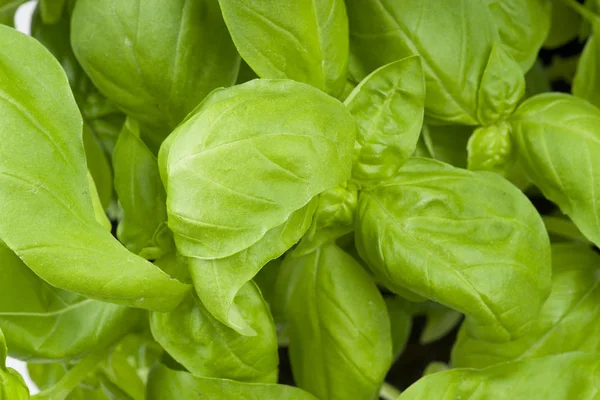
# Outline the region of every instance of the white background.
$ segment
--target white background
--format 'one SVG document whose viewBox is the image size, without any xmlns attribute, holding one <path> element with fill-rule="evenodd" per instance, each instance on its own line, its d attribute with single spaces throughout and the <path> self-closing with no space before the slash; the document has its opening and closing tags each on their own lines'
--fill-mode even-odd
<svg viewBox="0 0 600 400">
<path fill-rule="evenodd" d="M 17 29 L 28 34 L 30 33 L 30 24 L 31 16 L 36 5 L 37 1 L 29 1 L 21 6 L 18 10 L 15 21 L 15 25 Z M 32 395 L 38 393 L 39 391 L 35 385 L 30 379 L 27 371 L 25 363 L 14 359 L 8 358 L 7 363 L 8 366 L 15 369 L 20 372 L 25 379 L 30 389 Z"/>
</svg>

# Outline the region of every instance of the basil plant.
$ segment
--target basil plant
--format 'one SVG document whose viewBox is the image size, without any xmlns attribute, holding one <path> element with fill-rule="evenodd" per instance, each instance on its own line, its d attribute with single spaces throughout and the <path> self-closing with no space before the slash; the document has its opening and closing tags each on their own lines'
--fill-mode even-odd
<svg viewBox="0 0 600 400">
<path fill-rule="evenodd" d="M 600 2 L 565 0 L 129 0 L 39 0 L 32 15 L 30 36 L 12 28 L 22 0 L 0 0 L 0 215 L 0 400 L 156 399 L 291 400 L 535 399 L 546 400 L 597 399 L 600 379 L 600 55 Z M 548 57 L 554 50 L 577 45 L 584 50 L 568 72 L 568 90 L 553 93 Z M 6 361 L 8 357 L 26 361 L 33 388 Z"/>
</svg>

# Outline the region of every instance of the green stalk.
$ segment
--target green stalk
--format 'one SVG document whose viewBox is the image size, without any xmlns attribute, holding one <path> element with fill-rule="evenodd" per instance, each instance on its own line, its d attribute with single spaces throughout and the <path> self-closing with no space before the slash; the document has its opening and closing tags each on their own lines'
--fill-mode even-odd
<svg viewBox="0 0 600 400">
<path fill-rule="evenodd" d="M 56 385 L 32 397 L 35 400 L 64 400 L 89 374 L 94 372 L 97 368 L 99 363 L 103 360 L 104 355 L 100 353 L 91 353 L 83 358 L 78 364 L 68 371 L 66 375 L 61 378 Z"/>
<path fill-rule="evenodd" d="M 384 382 L 380 390 L 379 396 L 384 400 L 397 400 L 400 395 L 401 395 L 401 391 L 393 386 L 385 382 Z"/>
</svg>

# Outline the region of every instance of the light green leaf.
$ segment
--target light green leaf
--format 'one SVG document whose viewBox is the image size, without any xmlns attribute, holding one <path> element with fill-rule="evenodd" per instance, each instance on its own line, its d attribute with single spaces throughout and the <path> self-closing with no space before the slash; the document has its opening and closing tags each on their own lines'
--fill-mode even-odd
<svg viewBox="0 0 600 400">
<path fill-rule="evenodd" d="M 358 189 L 355 184 L 347 182 L 327 190 L 320 194 L 318 198 L 318 204 L 314 215 L 312 224 L 308 230 L 294 250 L 294 255 L 301 255 L 309 253 L 326 243 L 333 242 L 339 238 L 351 232 L 354 228 L 355 219 L 358 197 Z"/>
<path fill-rule="evenodd" d="M 347 180 L 350 173 L 355 127 L 353 118 L 340 102 L 307 85 L 286 80 L 256 80 L 228 89 L 215 91 L 174 133 L 161 152 L 166 154 L 159 158 L 167 190 L 168 225 L 173 230 L 179 251 L 186 256 L 208 259 L 215 259 L 230 256 L 245 249 L 259 240 L 270 230 L 286 222 L 290 215 L 304 206 L 319 193 Z"/>
<path fill-rule="evenodd" d="M 491 51 L 487 65 L 483 73 L 477 99 L 478 108 L 477 112 L 478 120 L 485 125 L 500 123 L 513 112 L 519 102 L 525 93 L 525 77 L 519 66 L 500 45 L 494 44 Z"/>
<path fill-rule="evenodd" d="M 539 316 L 534 322 L 529 332 L 523 337 L 515 341 L 500 344 L 474 339 L 462 328 L 452 351 L 452 364 L 457 367 L 481 368 L 507 361 L 535 358 L 574 351 L 585 351 L 591 353 L 600 352 L 600 311 L 598 307 L 600 300 L 600 276 L 597 269 L 600 264 L 600 256 L 586 244 L 554 244 L 552 248 L 553 270 L 553 281 L 551 295 L 546 301 Z"/>
<path fill-rule="evenodd" d="M 315 196 L 347 180 L 350 175 L 355 129 L 354 119 L 339 101 L 308 85 L 287 80 L 255 80 L 232 88 L 213 92 L 164 143 L 159 156 L 161 176 L 167 189 L 168 225 L 174 233 L 177 248 L 184 255 L 190 257 L 190 269 L 196 290 L 203 303 L 220 321 L 241 332 L 251 333 L 231 305 L 238 290 L 270 260 L 278 257 L 299 240 L 309 227 L 317 204 Z"/>
<path fill-rule="evenodd" d="M 293 213 L 285 223 L 268 231 L 263 238 L 248 248 L 228 257 L 210 260 L 195 258 L 189 258 L 189 270 L 197 293 L 205 306 L 219 321 L 245 335 L 254 335 L 255 331 L 241 314 L 234 300 L 241 288 L 258 273 L 261 268 L 270 261 L 280 256 L 295 244 L 309 228 L 317 203 L 315 198 L 307 205 Z"/>
<path fill-rule="evenodd" d="M 117 141 L 113 154 L 113 165 L 115 172 L 115 187 L 123 213 L 123 217 L 118 226 L 117 237 L 132 252 L 136 254 L 144 253 L 153 259 L 159 258 L 163 253 L 172 249 L 172 239 L 167 227 L 166 194 L 160 178 L 157 159 L 140 138 L 139 126 L 133 119 L 128 119 Z"/>
<path fill-rule="evenodd" d="M 574 399 L 581 400 L 596 400 L 600 378 L 598 372 L 600 365 L 600 359 L 597 354 L 576 352 L 517 362 L 506 363 L 480 370 L 470 369 L 455 369 L 426 376 L 407 389 L 397 400 L 439 399 L 498 400 L 533 399 L 556 400 Z"/>
<path fill-rule="evenodd" d="M 158 310 L 168 310 L 179 302 L 187 290 L 186 286 L 172 279 L 151 264 L 127 251 L 96 221 L 89 188 L 82 136 L 82 120 L 72 95 L 64 72 L 56 60 L 36 40 L 7 27 L 0 26 L 0 41 L 4 49 L 10 49 L 0 54 L 0 118 L 3 122 L 0 132 L 0 188 L 0 238 L 39 276 L 51 285 L 96 299 Z"/>
<path fill-rule="evenodd" d="M 392 342 L 390 334 L 390 323 L 385 303 L 376 286 L 361 265 L 335 245 L 326 245 L 312 253 L 299 257 L 287 256 L 283 262 L 277 285 L 277 300 L 283 304 L 286 317 L 290 325 L 290 336 L 289 349 L 293 373 L 298 386 L 323 399 L 338 400 L 354 399 L 361 400 L 373 399 L 378 392 L 392 359 Z"/>
<path fill-rule="evenodd" d="M 393 360 L 396 360 L 404 350 L 410 336 L 412 325 L 412 316 L 411 312 L 412 306 L 408 301 L 399 296 L 388 296 L 384 298 L 386 304 L 391 326 L 391 332 Z"/>
<path fill-rule="evenodd" d="M 498 124 L 477 128 L 469 139 L 467 148 L 468 152 L 468 169 L 475 171 L 493 171 L 505 177 L 516 161 L 516 155 L 513 149 L 512 138 L 510 134 L 511 127 L 508 123 L 504 122 Z"/>
<path fill-rule="evenodd" d="M 460 0 L 443 1 L 433 0 L 346 0 L 350 25 L 350 50 L 356 61 L 353 73 L 359 80 L 376 69 L 391 62 L 413 55 L 421 55 L 426 82 L 425 114 L 427 122 L 435 124 L 455 124 L 478 125 L 477 98 L 493 43 L 499 39 L 496 27 L 491 13 L 484 1 Z"/>
<path fill-rule="evenodd" d="M 519 190 L 496 174 L 464 171 L 433 160 L 416 158 L 410 160 L 394 178 L 369 191 L 363 191 L 360 196 L 356 232 L 356 245 L 360 254 L 378 278 L 393 290 L 408 290 L 469 315 L 468 327 L 474 336 L 496 341 L 507 341 L 525 334 L 549 292 L 551 271 L 549 240 L 540 217 L 533 206 Z"/>
<path fill-rule="evenodd" d="M 75 55 L 96 86 L 123 111 L 140 122 L 144 139 L 152 150 L 157 150 L 161 142 L 210 91 L 218 87 L 232 85 L 237 77 L 239 58 L 222 18 L 218 3 L 213 0 L 139 0 L 133 1 L 107 0 L 78 0 L 73 13 L 71 38 Z"/>
<path fill-rule="evenodd" d="M 0 329 L 0 399 L 5 400 L 26 400 L 30 398 L 28 389 L 23 379 L 18 372 L 6 366 L 7 350 L 5 339 L 2 329 Z"/>
<path fill-rule="evenodd" d="M 600 107 L 600 77 L 598 72 L 600 68 L 600 42 L 597 38 L 599 34 L 593 34 L 588 40 L 585 46 L 578 63 L 577 70 L 573 81 L 572 90 L 573 94 L 588 101 L 597 107 Z"/>
<path fill-rule="evenodd" d="M 552 0 L 485 0 L 492 14 L 499 33 L 500 39 L 506 52 L 520 65 L 522 71 L 526 72 L 532 67 L 543 44 L 550 30 L 552 10 Z"/>
<path fill-rule="evenodd" d="M 120 112 L 102 95 L 98 91 L 84 71 L 75 57 L 70 41 L 70 14 L 64 12 L 60 20 L 52 24 L 44 23 L 40 15 L 40 8 L 39 3 L 31 20 L 31 35 L 41 42 L 55 57 L 59 61 L 68 77 L 73 93 L 84 119 L 84 143 L 89 166 L 101 194 L 104 204 L 106 204 L 105 198 L 112 194 L 112 177 L 106 174 L 105 164 L 110 166 L 108 159 L 104 160 L 97 159 L 96 148 L 89 149 L 87 145 L 94 145 L 91 138 L 100 144 L 102 149 L 109 157 L 111 153 L 124 120 L 124 115 Z M 90 164 L 90 158 L 99 164 L 93 168 Z"/>
<path fill-rule="evenodd" d="M 141 313 L 137 310 L 113 304 L 95 301 L 52 287 L 39 278 L 9 249 L 0 242 L 0 262 L 2 273 L 0 284 L 0 325 L 3 329 L 10 347 L 10 354 L 20 359 L 36 362 L 77 358 L 93 350 L 105 348 L 125 335 L 140 319 Z"/>
<path fill-rule="evenodd" d="M 65 364 L 60 362 L 56 363 L 28 363 L 26 368 L 31 379 L 40 390 L 44 390 L 49 388 L 55 384 L 65 374 L 67 369 Z"/>
<path fill-rule="evenodd" d="M 577 38 L 579 32 L 582 25 L 582 16 L 571 7 L 563 0 L 552 0 L 551 20 L 550 29 L 543 46 L 547 48 L 554 49 L 560 47 Z"/>
<path fill-rule="evenodd" d="M 382 181 L 393 176 L 415 150 L 422 126 L 425 96 L 424 80 L 420 57 L 413 56 L 386 65 L 378 69 L 365 78 L 353 91 L 344 102 L 356 120 L 358 128 L 352 176 L 353 180 L 366 184 Z"/>
<path fill-rule="evenodd" d="M 230 380 L 198 377 L 183 371 L 177 371 L 169 369 L 162 364 L 151 371 L 148 384 L 147 395 L 147 400 L 180 399 L 193 399 L 201 396 L 210 399 L 245 400 L 317 400 L 314 396 L 295 387 L 276 384 L 243 383 Z"/>
<path fill-rule="evenodd" d="M 39 3 L 32 16 L 31 27 L 31 35 L 41 42 L 54 56 L 62 66 L 69 80 L 76 101 L 83 110 L 87 109 L 86 104 L 97 92 L 74 56 L 70 43 L 70 16 L 65 12 L 60 19 L 51 24 L 43 22 L 40 10 L 42 5 Z M 113 186 L 112 171 L 103 146 L 96 134 L 95 125 L 95 116 L 84 116 L 83 140 L 87 164 L 94 181 L 102 207 L 102 214 L 109 208 L 113 195 Z"/>
<path fill-rule="evenodd" d="M 93 178 L 89 171 L 87 175 L 91 199 L 95 217 L 96 220 L 105 230 L 110 232 L 112 229 L 112 225 L 105 211 L 105 209 L 101 202 L 100 197 Z"/>
<path fill-rule="evenodd" d="M 347 73 L 348 55 L 348 24 L 345 7 L 343 0 L 298 0 L 290 2 L 274 2 L 266 0 L 219 0 L 225 21 L 235 44 L 242 57 L 261 78 L 278 79 L 286 78 L 309 84 L 334 96 L 339 96 L 344 88 Z"/>
<path fill-rule="evenodd" d="M 95 373 L 103 360 L 103 353 L 99 352 L 94 352 L 86 355 L 71 368 L 52 386 L 42 391 L 33 397 L 34 400 L 66 400 L 72 392 L 77 389 L 81 382 L 85 380 L 88 375 Z M 129 398 L 121 396 L 125 400 L 130 400 Z"/>
<path fill-rule="evenodd" d="M 83 143 L 86 156 L 86 163 L 95 185 L 103 211 L 109 208 L 113 195 L 113 180 L 111 166 L 101 145 L 94 136 L 88 125 L 84 124 L 83 129 Z"/>
<path fill-rule="evenodd" d="M 600 110 L 584 100 L 565 94 L 549 93 L 535 96 L 524 102 L 510 119 L 513 137 L 518 149 L 519 158 L 528 176 L 535 185 L 540 188 L 545 197 L 557 204 L 563 213 L 569 216 L 585 236 L 596 244 L 600 244 L 600 205 L 597 194 L 600 183 L 600 172 L 597 168 L 600 163 Z"/>
<path fill-rule="evenodd" d="M 87 371 L 80 367 L 81 362 L 72 362 L 34 364 L 28 363 L 27 368 L 31 378 L 39 389 L 49 397 L 54 400 L 57 393 L 53 386 L 63 387 L 62 393 L 68 392 L 67 400 L 144 400 L 148 369 L 157 363 L 162 355 L 163 351 L 157 343 L 142 335 L 132 334 L 125 337 L 115 346 L 106 350 L 105 354 L 94 354 L 87 362 Z M 64 377 L 76 368 L 75 374 L 71 373 L 71 379 L 63 380 Z"/>
<path fill-rule="evenodd" d="M 195 376 L 228 379 L 244 382 L 276 383 L 278 370 L 277 338 L 273 321 L 267 306 L 255 284 L 249 281 L 239 292 L 235 300 L 242 317 L 250 322 L 252 329 L 256 332 L 256 336 L 244 336 L 216 320 L 197 298 L 191 295 L 174 310 L 168 313 L 152 313 L 150 319 L 153 336 L 165 349 L 169 354 Z"/>
</svg>

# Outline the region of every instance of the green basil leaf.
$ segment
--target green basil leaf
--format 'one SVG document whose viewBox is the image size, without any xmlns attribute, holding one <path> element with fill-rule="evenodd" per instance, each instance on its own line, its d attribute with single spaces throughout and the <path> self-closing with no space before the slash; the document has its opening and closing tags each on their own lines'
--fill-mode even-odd
<svg viewBox="0 0 600 400">
<path fill-rule="evenodd" d="M 340 95 L 345 85 L 348 60 L 348 24 L 345 7 L 343 0 L 298 0 L 291 2 L 273 2 L 265 0 L 219 0 L 225 21 L 235 44 L 242 57 L 261 78 L 278 79 L 286 78 L 309 84 L 335 96 Z"/>
<path fill-rule="evenodd" d="M 600 278 L 598 271 L 600 256 L 588 246 L 581 244 L 563 243 L 565 244 L 554 244 L 552 248 L 553 272 L 552 290 L 539 315 L 526 335 L 515 341 L 500 344 L 474 339 L 462 328 L 452 351 L 452 364 L 457 367 L 482 368 L 502 362 L 534 358 L 580 350 L 592 353 L 600 352 L 600 311 L 597 306 L 600 299 Z"/>
<path fill-rule="evenodd" d="M 600 107 L 600 80 L 598 76 L 598 70 L 600 67 L 600 42 L 597 38 L 599 34 L 593 34 L 588 40 L 585 46 L 578 63 L 577 71 L 574 78 L 572 88 L 572 93 L 576 96 L 585 99 L 597 107 Z"/>
<path fill-rule="evenodd" d="M 157 159 L 140 138 L 139 126 L 133 119 L 128 119 L 117 141 L 113 154 L 113 165 L 115 172 L 115 187 L 123 213 L 123 217 L 118 226 L 117 237 L 131 251 L 136 254 L 144 253 L 151 253 L 149 258 L 158 258 L 168 251 L 172 250 L 171 239 L 166 226 L 167 217 L 166 206 L 166 194 L 160 178 Z"/>
<path fill-rule="evenodd" d="M 433 160 L 415 158 L 410 160 L 394 178 L 369 191 L 364 191 L 360 194 L 356 232 L 356 245 L 360 254 L 375 274 L 391 289 L 401 291 L 408 289 L 420 295 L 460 311 L 471 317 L 467 323 L 471 333 L 475 336 L 497 341 L 508 341 L 525 333 L 549 292 L 551 267 L 549 240 L 541 219 L 533 206 L 519 190 L 496 174 L 461 170 Z"/>
<path fill-rule="evenodd" d="M 412 325 L 412 316 L 411 312 L 412 305 L 400 296 L 388 296 L 384 298 L 386 304 L 391 326 L 392 352 L 393 356 L 393 360 L 396 360 L 404 350 L 410 336 Z"/>
<path fill-rule="evenodd" d="M 354 120 L 340 102 L 307 85 L 286 80 L 255 80 L 229 89 L 215 91 L 172 135 L 174 139 L 163 148 L 164 156 L 159 159 L 166 174 L 168 225 L 174 232 L 176 243 L 181 253 L 187 256 L 208 259 L 227 257 L 245 249 L 259 240 L 271 229 L 284 223 L 293 212 L 305 206 L 314 196 L 348 179 L 351 166 L 355 127 Z"/>
<path fill-rule="evenodd" d="M 31 379 L 40 390 L 45 390 L 56 384 L 66 373 L 67 369 L 65 363 L 42 363 L 38 364 L 34 363 L 27 363 L 27 370 Z"/>
<path fill-rule="evenodd" d="M 513 183 L 517 187 L 524 191 L 531 183 L 526 174 L 519 160 L 511 134 L 511 125 L 504 121 L 497 124 L 477 128 L 470 137 L 467 145 L 468 157 L 468 169 L 475 171 L 489 171 L 497 173 Z"/>
<path fill-rule="evenodd" d="M 468 152 L 468 168 L 475 171 L 479 170 L 496 172 L 501 175 L 506 176 L 509 170 L 514 164 L 516 157 L 510 133 L 511 126 L 506 121 L 499 124 L 477 128 L 469 140 L 467 148 Z"/>
<path fill-rule="evenodd" d="M 182 299 L 188 287 L 173 280 L 157 268 L 127 251 L 96 221 L 89 188 L 82 136 L 82 121 L 64 73 L 57 61 L 36 40 L 7 27 L 0 26 L 0 40 L 7 51 L 0 55 L 0 118 L 3 122 L 3 128 L 0 132 L 0 215 L 0 238 L 39 276 L 51 285 L 96 299 L 158 310 L 169 310 Z"/>
<path fill-rule="evenodd" d="M 355 128 L 354 119 L 339 101 L 308 85 L 287 80 L 255 80 L 233 88 L 216 91 L 208 97 L 164 143 L 159 156 L 161 175 L 167 189 L 168 224 L 174 234 L 178 250 L 190 259 L 190 269 L 196 290 L 203 303 L 220 321 L 241 332 L 252 333 L 231 305 L 237 291 L 270 260 L 278 257 L 298 241 L 308 228 L 317 205 L 315 196 L 328 189 L 347 180 L 350 175 Z"/>
<path fill-rule="evenodd" d="M 250 282 L 239 291 L 235 301 L 243 318 L 251 322 L 252 329 L 256 332 L 256 336 L 244 336 L 216 320 L 204 306 L 194 296 L 190 296 L 174 310 L 168 313 L 152 313 L 150 320 L 153 336 L 175 360 L 196 376 L 229 379 L 246 382 L 276 383 L 278 370 L 277 338 L 273 321 L 267 306 L 255 284 Z"/>
<path fill-rule="evenodd" d="M 147 395 L 147 400 L 180 399 L 188 399 L 201 398 L 212 399 L 245 400 L 317 400 L 314 396 L 295 387 L 276 384 L 263 384 L 238 382 L 233 380 L 196 377 L 186 372 L 170 370 L 165 365 L 161 365 L 151 371 L 148 384 Z"/>
<path fill-rule="evenodd" d="M 158 363 L 160 355 L 163 351 L 157 343 L 141 335 L 133 334 L 127 336 L 111 349 L 107 349 L 105 357 L 93 355 L 93 360 L 89 360 L 87 370 L 80 368 L 75 374 L 71 371 L 80 365 L 82 361 L 76 362 L 48 363 L 38 364 L 28 363 L 27 367 L 30 377 L 46 396 L 54 400 L 58 394 L 54 386 L 63 386 L 62 394 L 66 393 L 67 400 L 145 400 L 145 394 L 148 369 Z M 70 379 L 62 379 L 71 372 Z"/>
<path fill-rule="evenodd" d="M 318 204 L 313 218 L 313 222 L 309 229 L 294 250 L 294 255 L 300 255 L 309 253 L 326 243 L 333 242 L 353 230 L 358 197 L 358 188 L 353 183 L 345 183 L 324 191 L 319 195 Z"/>
<path fill-rule="evenodd" d="M 353 91 L 344 102 L 356 120 L 358 128 L 355 160 L 353 165 L 352 178 L 360 183 L 365 184 L 382 181 L 392 177 L 414 151 L 422 128 L 425 96 L 425 86 L 420 57 L 413 56 L 386 65 L 378 69 L 365 78 Z"/>
<path fill-rule="evenodd" d="M 96 185 L 92 176 L 88 171 L 87 177 L 91 200 L 96 222 L 102 226 L 105 230 L 110 232 L 112 228 L 112 225 L 108 217 L 104 207 L 101 202 Z"/>
<path fill-rule="evenodd" d="M 113 194 L 113 175 L 111 167 L 103 148 L 92 132 L 86 124 L 84 124 L 82 133 L 84 149 L 86 154 L 86 162 L 94 183 L 97 190 L 100 202 L 103 210 L 108 209 L 112 200 Z"/>
<path fill-rule="evenodd" d="M 453 123 L 457 124 L 478 125 L 477 101 L 480 85 L 493 43 L 499 39 L 491 12 L 483 1 L 461 0 L 448 1 L 428 0 L 346 0 L 350 25 L 350 50 L 356 60 L 355 74 L 359 80 L 382 65 L 413 55 L 421 55 L 426 83 L 426 94 L 425 103 L 426 121 L 439 125 Z"/>
<path fill-rule="evenodd" d="M 480 86 L 477 97 L 477 115 L 480 122 L 487 125 L 501 122 L 512 113 L 525 93 L 525 77 L 519 66 L 505 51 L 501 45 L 494 44 L 491 51 L 489 59 L 482 76 Z"/>
<path fill-rule="evenodd" d="M 552 0 L 485 0 L 494 18 L 504 48 L 511 57 L 518 62 L 524 72 L 528 71 L 534 63 L 541 47 L 549 34 L 552 11 Z"/>
<path fill-rule="evenodd" d="M 550 29 L 543 45 L 544 47 L 552 49 L 558 48 L 577 38 L 582 26 L 582 16 L 565 2 L 562 0 L 553 0 L 551 10 L 551 20 Z"/>
<path fill-rule="evenodd" d="M 78 0 L 72 18 L 72 45 L 77 58 L 96 86 L 123 111 L 140 122 L 144 139 L 154 151 L 164 138 L 211 90 L 234 83 L 238 72 L 239 58 L 222 18 L 218 3 L 211 0 L 160 0 L 144 1 L 140 0 L 123 2 L 118 0 Z"/>
<path fill-rule="evenodd" d="M 398 400 L 413 400 L 446 398 L 453 399 L 486 400 L 491 398 L 499 400 L 528 399 L 562 400 L 567 399 L 592 400 L 597 398 L 597 389 L 600 384 L 600 377 L 597 373 L 600 363 L 600 359 L 597 354 L 576 352 L 537 359 L 506 363 L 480 370 L 470 369 L 456 369 L 425 376 L 402 393 Z"/>
<path fill-rule="evenodd" d="M 26 400 L 30 398 L 28 389 L 22 377 L 18 373 L 18 372 L 6 366 L 7 348 L 4 336 L 2 329 L 0 329 L 0 399 L 21 400 Z"/>
<path fill-rule="evenodd" d="M 600 110 L 584 100 L 566 94 L 550 93 L 535 96 L 525 101 L 511 118 L 512 134 L 518 149 L 519 158 L 527 175 L 536 186 L 540 188 L 545 197 L 557 204 L 563 213 L 569 216 L 585 236 L 596 244 L 600 244 L 600 209 L 597 203 L 597 181 L 600 185 L 600 178 L 595 166 L 600 164 Z"/>
<path fill-rule="evenodd" d="M 31 27 L 31 35 L 40 41 L 55 57 L 59 61 L 66 73 L 73 91 L 74 96 L 80 108 L 85 124 L 89 129 L 96 140 L 101 143 L 101 148 L 110 156 L 120 130 L 124 120 L 124 115 L 120 112 L 102 95 L 98 91 L 84 71 L 74 55 L 70 40 L 71 31 L 70 26 L 71 19 L 70 14 L 65 12 L 57 22 L 52 24 L 44 23 L 40 15 L 40 8 L 39 4 L 32 16 Z M 105 178 L 98 182 L 99 175 L 90 167 L 92 173 L 101 193 Z M 84 131 L 84 142 L 89 163 L 90 156 L 88 148 L 89 141 Z M 111 187 L 110 191 L 112 196 L 112 178 L 110 178 Z"/>
<path fill-rule="evenodd" d="M 283 304 L 286 317 L 290 324 L 289 350 L 293 373 L 298 386 L 323 399 L 373 399 L 378 392 L 392 359 L 392 343 L 390 333 L 390 323 L 385 303 L 376 286 L 361 265 L 335 245 L 326 245 L 312 253 L 299 257 L 288 256 L 284 260 L 277 286 L 277 299 Z"/>
<path fill-rule="evenodd" d="M 2 267 L 2 278 L 0 282 L 0 325 L 3 329 L 10 347 L 11 355 L 20 359 L 36 362 L 77 358 L 91 351 L 107 347 L 125 335 L 140 319 L 141 313 L 137 310 L 113 304 L 95 301 L 53 287 L 40 279 L 9 249 L 0 243 L 0 263 Z"/>
<path fill-rule="evenodd" d="M 268 231 L 259 241 L 248 248 L 228 257 L 217 259 L 211 259 L 189 258 L 189 269 L 194 285 L 197 294 L 210 312 L 221 322 L 244 335 L 252 335 L 257 334 L 243 316 L 234 301 L 236 296 L 241 288 L 256 275 L 261 268 L 270 261 L 280 256 L 295 244 L 309 228 L 317 203 L 315 198 L 309 204 L 293 213 L 285 223 Z"/>
</svg>

